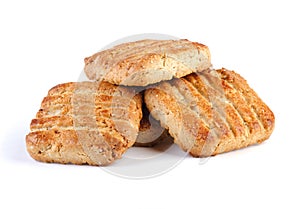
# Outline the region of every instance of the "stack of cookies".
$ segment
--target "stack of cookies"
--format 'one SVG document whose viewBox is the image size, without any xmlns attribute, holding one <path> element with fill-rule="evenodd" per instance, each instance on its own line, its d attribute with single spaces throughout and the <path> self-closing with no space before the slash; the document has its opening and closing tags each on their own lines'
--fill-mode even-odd
<svg viewBox="0 0 300 209">
<path fill-rule="evenodd" d="M 97 53 L 85 59 L 85 72 L 90 81 L 60 84 L 52 88 L 42 102 L 41 107 L 30 124 L 31 131 L 26 137 L 27 150 L 34 159 L 45 162 L 99 165 L 107 165 L 122 157 L 126 150 L 133 146 L 152 146 L 166 139 L 171 137 L 175 143 L 195 157 L 204 157 L 218 154 L 260 143 L 269 138 L 274 128 L 274 114 L 240 75 L 232 71 L 225 69 L 213 70 L 211 65 L 209 48 L 205 45 L 187 40 L 147 40 L 125 43 Z"/>
</svg>

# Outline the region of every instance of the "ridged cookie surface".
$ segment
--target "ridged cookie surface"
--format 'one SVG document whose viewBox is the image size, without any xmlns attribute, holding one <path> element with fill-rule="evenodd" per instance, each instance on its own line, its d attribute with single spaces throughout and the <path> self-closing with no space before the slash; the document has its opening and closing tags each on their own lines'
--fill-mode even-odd
<svg viewBox="0 0 300 209">
<path fill-rule="evenodd" d="M 120 158 L 125 151 L 134 144 L 138 133 L 140 121 L 142 116 L 141 103 L 141 96 L 132 89 L 123 87 L 119 87 L 106 82 L 80 82 L 76 83 L 67 83 L 58 85 L 52 88 L 44 99 L 38 112 L 35 119 L 32 120 L 30 127 L 31 131 L 26 137 L 27 150 L 34 159 L 44 162 L 67 163 L 78 164 L 101 165 L 106 165 L 111 163 L 116 159 Z"/>
<path fill-rule="evenodd" d="M 185 39 L 177 40 L 155 40 L 147 39 L 138 41 L 121 44 L 114 47 L 97 53 L 89 57 L 85 58 L 85 72 L 88 78 L 92 80 L 104 80 L 114 84 L 130 86 L 144 86 L 166 80 L 170 80 L 174 77 L 179 78 L 194 72 L 198 72 L 206 69 L 211 66 L 210 59 L 210 53 L 208 47 L 199 43 L 189 41 Z"/>
<path fill-rule="evenodd" d="M 224 69 L 218 70 L 209 70 L 199 73 L 194 73 L 179 79 L 174 79 L 168 82 L 163 82 L 145 92 L 145 102 L 153 117 L 161 122 L 162 126 L 168 129 L 175 142 L 184 150 L 196 157 L 209 156 L 249 146 L 253 144 L 260 143 L 269 138 L 273 130 L 275 121 L 274 115 L 269 108 L 249 86 L 244 78 L 235 72 Z"/>
</svg>

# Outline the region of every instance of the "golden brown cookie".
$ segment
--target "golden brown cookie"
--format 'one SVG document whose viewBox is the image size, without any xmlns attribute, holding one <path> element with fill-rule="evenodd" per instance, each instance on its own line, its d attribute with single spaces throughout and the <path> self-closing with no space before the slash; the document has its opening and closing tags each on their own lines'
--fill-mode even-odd
<svg viewBox="0 0 300 209">
<path fill-rule="evenodd" d="M 183 39 L 179 40 L 155 40 L 148 39 L 121 44 L 109 49 L 97 53 L 89 57 L 85 58 L 85 72 L 88 78 L 92 80 L 104 80 L 114 84 L 130 86 L 144 86 L 166 80 L 170 80 L 174 77 L 179 78 L 194 72 L 199 72 L 208 68 L 211 66 L 210 59 L 210 53 L 208 47 L 202 44 Z"/>
<path fill-rule="evenodd" d="M 224 69 L 218 70 L 207 70 L 200 73 L 193 73 L 182 78 L 160 83 L 156 87 L 146 90 L 145 95 L 145 102 L 153 117 L 161 122 L 162 127 L 168 129 L 175 142 L 184 150 L 196 157 L 215 155 L 221 153 L 249 146 L 253 144 L 260 143 L 269 138 L 274 128 L 275 119 L 274 115 L 267 105 L 262 101 L 252 88 L 250 88 L 245 79 L 235 72 Z"/>
<path fill-rule="evenodd" d="M 139 126 L 142 115 L 140 94 L 136 94 L 134 89 L 116 86 L 106 82 L 79 82 L 77 83 L 67 83 L 58 85 L 52 88 L 44 99 L 38 112 L 35 119 L 33 119 L 30 126 L 31 131 L 26 137 L 26 143 L 29 154 L 35 159 L 39 161 L 46 162 L 98 165 L 106 165 L 121 157 L 124 152 L 134 144 L 138 134 Z"/>
</svg>

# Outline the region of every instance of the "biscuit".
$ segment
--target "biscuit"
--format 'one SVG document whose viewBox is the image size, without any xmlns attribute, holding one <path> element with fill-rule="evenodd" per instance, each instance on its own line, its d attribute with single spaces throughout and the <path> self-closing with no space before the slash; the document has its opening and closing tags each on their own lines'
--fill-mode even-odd
<svg viewBox="0 0 300 209">
<path fill-rule="evenodd" d="M 137 137 L 140 122 L 142 115 L 141 105 L 142 101 L 140 94 L 136 94 L 135 90 L 131 88 L 121 87 L 105 82 L 79 82 L 75 83 L 67 83 L 58 85 L 52 88 L 42 102 L 41 107 L 32 121 L 30 127 L 31 131 L 26 137 L 27 150 L 33 159 L 44 162 L 98 165 L 107 165 L 120 158 L 125 151 L 134 144 Z"/>
<path fill-rule="evenodd" d="M 253 144 L 260 143 L 269 138 L 274 128 L 275 120 L 274 114 L 269 108 L 249 86 L 246 80 L 236 73 L 223 68 L 219 70 L 207 70 L 200 73 L 193 73 L 182 78 L 160 83 L 160 84 L 145 91 L 145 102 L 152 116 L 159 121 L 163 127 L 169 130 L 170 135 L 174 138 L 174 142 L 180 146 L 184 151 L 188 151 L 193 157 L 204 157 L 239 149 Z"/>
<path fill-rule="evenodd" d="M 179 40 L 155 40 L 147 39 L 138 41 L 121 44 L 109 49 L 97 53 L 89 57 L 85 58 L 85 65 L 84 70 L 87 76 L 91 80 L 104 80 L 117 85 L 136 86 L 144 86 L 166 80 L 170 80 L 174 77 L 179 78 L 194 72 L 199 72 L 208 68 L 211 66 L 210 59 L 210 53 L 208 47 L 202 44 L 183 39 Z"/>
</svg>

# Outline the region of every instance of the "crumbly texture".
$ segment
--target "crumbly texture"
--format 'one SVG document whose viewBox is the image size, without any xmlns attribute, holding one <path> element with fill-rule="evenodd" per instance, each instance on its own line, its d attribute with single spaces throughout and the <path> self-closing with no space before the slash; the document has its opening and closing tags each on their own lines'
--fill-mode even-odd
<svg viewBox="0 0 300 209">
<path fill-rule="evenodd" d="M 141 95 L 136 93 L 134 89 L 130 88 L 116 86 L 106 82 L 80 82 L 76 83 L 67 83 L 58 85 L 52 88 L 42 102 L 41 107 L 32 121 L 30 127 L 31 131 L 26 137 L 26 143 L 29 154 L 35 159 L 39 161 L 45 162 L 98 165 L 106 165 L 121 157 L 126 150 L 133 145 L 137 137 L 140 121 L 142 116 L 141 103 Z"/>
<path fill-rule="evenodd" d="M 174 79 L 168 82 L 163 82 L 145 92 L 145 102 L 153 117 L 161 122 L 162 127 L 168 129 L 175 142 L 184 150 L 189 152 L 193 157 L 202 157 L 214 155 L 249 146 L 253 144 L 260 143 L 269 138 L 274 128 L 275 120 L 274 115 L 267 105 L 261 100 L 254 90 L 250 88 L 245 79 L 235 72 L 223 68 L 219 70 L 207 70 L 200 73 L 194 73 L 179 79 Z"/>
<path fill-rule="evenodd" d="M 85 72 L 88 78 L 92 80 L 104 80 L 114 84 L 130 86 L 144 86 L 166 80 L 170 80 L 174 77 L 179 78 L 194 72 L 199 72 L 209 68 L 211 66 L 210 59 L 210 53 L 208 47 L 199 43 L 189 41 L 185 39 L 177 40 L 155 40 L 147 39 L 138 41 L 121 44 L 114 47 L 97 53 L 89 57 L 85 58 Z"/>
<path fill-rule="evenodd" d="M 159 121 L 155 120 L 151 115 L 146 107 L 145 103 L 143 103 L 142 108 L 143 116 L 141 120 L 140 125 L 139 132 L 135 143 L 134 146 L 139 147 L 152 147 L 158 144 L 164 140 L 172 137 L 167 133 L 169 132 L 165 128 L 161 127 Z"/>
</svg>

